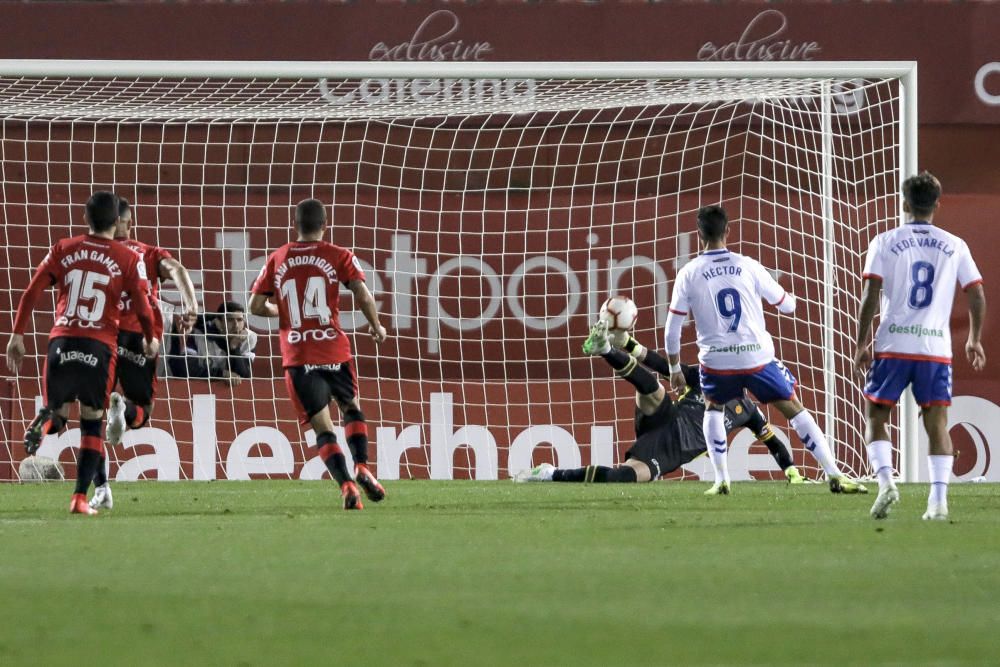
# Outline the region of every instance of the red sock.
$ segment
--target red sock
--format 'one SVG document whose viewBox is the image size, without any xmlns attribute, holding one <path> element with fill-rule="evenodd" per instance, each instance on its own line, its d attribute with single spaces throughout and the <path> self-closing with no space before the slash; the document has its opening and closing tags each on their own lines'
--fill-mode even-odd
<svg viewBox="0 0 1000 667">
<path fill-rule="evenodd" d="M 339 485 L 351 479 L 351 478 L 346 466 L 346 459 L 342 449 L 336 442 L 332 433 L 325 433 L 318 436 L 318 452 L 332 476 Z"/>
<path fill-rule="evenodd" d="M 92 481 L 96 474 L 103 450 L 102 438 L 94 435 L 82 435 L 80 451 L 78 459 L 75 493 L 85 495 Z"/>
</svg>

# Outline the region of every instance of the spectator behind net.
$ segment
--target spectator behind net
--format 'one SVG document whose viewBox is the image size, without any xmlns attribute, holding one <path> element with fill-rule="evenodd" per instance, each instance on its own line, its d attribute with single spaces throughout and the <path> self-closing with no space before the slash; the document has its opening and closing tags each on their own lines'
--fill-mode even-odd
<svg viewBox="0 0 1000 667">
<path fill-rule="evenodd" d="M 258 335 L 247 327 L 244 307 L 235 301 L 226 301 L 219 305 L 216 313 L 196 317 L 191 332 L 187 334 L 180 333 L 181 316 L 175 316 L 171 332 L 167 336 L 167 367 L 170 376 L 224 380 L 236 385 L 244 378 L 251 377 L 251 366 Z"/>
</svg>

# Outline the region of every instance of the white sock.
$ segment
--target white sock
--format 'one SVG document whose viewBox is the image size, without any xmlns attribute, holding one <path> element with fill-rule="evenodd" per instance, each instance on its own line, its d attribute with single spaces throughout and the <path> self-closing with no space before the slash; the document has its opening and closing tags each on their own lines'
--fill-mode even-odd
<svg viewBox="0 0 1000 667">
<path fill-rule="evenodd" d="M 953 466 L 954 456 L 948 455 L 929 455 L 928 460 L 929 476 L 931 484 L 928 500 L 928 505 L 947 505 L 947 493 L 948 485 Z"/>
<path fill-rule="evenodd" d="M 891 442 L 884 440 L 870 442 L 867 446 L 867 449 L 871 466 L 875 472 L 879 483 L 880 489 L 885 487 L 894 485 L 892 475 L 893 471 L 892 460 L 892 447 Z"/>
<path fill-rule="evenodd" d="M 822 432 L 811 415 L 807 410 L 803 410 L 789 421 L 806 448 L 818 462 L 828 476 L 833 477 L 842 476 L 841 472 Z"/>
<path fill-rule="evenodd" d="M 703 418 L 703 430 L 710 459 L 712 463 L 715 475 L 715 482 L 730 482 L 727 460 L 727 436 L 723 411 L 706 409 Z"/>
</svg>

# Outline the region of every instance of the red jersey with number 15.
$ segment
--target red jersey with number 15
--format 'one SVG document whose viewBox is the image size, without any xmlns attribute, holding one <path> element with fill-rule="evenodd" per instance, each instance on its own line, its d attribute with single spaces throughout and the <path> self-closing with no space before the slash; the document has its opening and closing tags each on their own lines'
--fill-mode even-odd
<svg viewBox="0 0 1000 667">
<path fill-rule="evenodd" d="M 14 325 L 14 333 L 23 334 L 35 305 L 44 290 L 55 285 L 58 295 L 54 326 L 50 333 L 50 339 L 63 336 L 95 339 L 116 350 L 120 316 L 119 305 L 123 293 L 127 293 L 132 300 L 143 304 L 136 311 L 144 333 L 150 338 L 154 337 L 154 319 L 148 303 L 149 298 L 145 267 L 139 255 L 127 247 L 110 239 L 88 235 L 61 240 L 54 245 L 37 269 L 19 304 Z"/>
<path fill-rule="evenodd" d="M 353 280 L 366 280 L 358 261 L 350 250 L 322 241 L 309 242 L 292 242 L 283 246 L 270 255 L 252 289 L 253 294 L 275 297 L 279 312 L 279 326 L 280 344 L 284 367 L 344 363 L 351 359 L 350 343 L 339 324 L 339 309 L 340 283 L 346 285 Z"/>
<path fill-rule="evenodd" d="M 120 243 L 130 248 L 142 257 L 150 288 L 150 304 L 156 324 L 156 334 L 158 338 L 162 336 L 164 328 L 158 299 L 159 287 L 159 273 L 160 263 L 164 260 L 173 258 L 170 252 L 165 249 L 147 244 L 133 239 L 115 239 Z M 119 328 L 123 331 L 141 333 L 141 326 L 130 298 L 124 293 L 120 304 L 121 314 Z"/>
</svg>

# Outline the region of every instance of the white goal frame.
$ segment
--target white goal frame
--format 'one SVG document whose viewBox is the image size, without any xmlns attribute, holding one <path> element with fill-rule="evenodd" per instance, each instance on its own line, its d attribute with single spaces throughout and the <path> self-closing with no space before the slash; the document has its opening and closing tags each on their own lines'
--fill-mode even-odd
<svg viewBox="0 0 1000 667">
<path fill-rule="evenodd" d="M 899 180 L 916 173 L 918 162 L 917 62 L 913 61 L 861 61 L 714 63 L 688 62 L 466 62 L 454 63 L 422 62 L 226 61 L 140 60 L 46 60 L 0 59 L 0 77 L 86 77 L 153 78 L 218 77 L 232 79 L 261 78 L 442 78 L 499 79 L 515 77 L 546 79 L 656 79 L 679 78 L 719 79 L 733 78 L 896 79 L 900 84 Z M 918 480 L 918 410 L 911 393 L 907 392 L 903 402 L 900 423 L 900 472 L 902 481 Z M 829 95 L 823 95 L 822 200 L 827 233 L 832 231 L 832 109 Z M 827 387 L 834 387 L 833 348 L 833 280 L 826 280 L 824 375 Z M 836 245 L 829 233 L 824 242 L 824 256 L 832 257 Z M 825 416 L 832 418 L 833 403 L 828 390 Z M 900 200 L 899 218 L 902 225 L 905 219 Z M 828 261 L 823 264 L 832 272 L 832 263 Z"/>
</svg>

